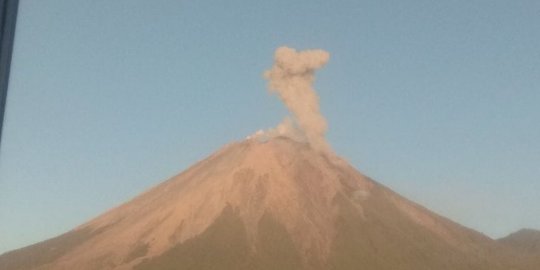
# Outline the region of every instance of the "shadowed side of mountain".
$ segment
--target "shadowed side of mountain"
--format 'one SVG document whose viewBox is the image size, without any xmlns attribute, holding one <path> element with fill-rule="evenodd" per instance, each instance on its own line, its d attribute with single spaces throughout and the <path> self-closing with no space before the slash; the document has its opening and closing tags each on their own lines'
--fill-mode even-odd
<svg viewBox="0 0 540 270">
<path fill-rule="evenodd" d="M 259 229 L 256 250 L 254 250 L 249 246 L 246 229 L 242 220 L 231 206 L 227 206 L 213 224 L 202 234 L 176 246 L 159 256 L 145 260 L 133 269 L 140 270 L 149 270 L 153 269 L 168 270 L 178 269 L 193 270 L 209 270 L 213 269 L 228 270 L 269 270 L 273 269 L 292 270 L 302 269 L 301 259 L 294 246 L 292 240 L 283 226 L 278 223 L 271 215 L 266 214 L 261 218 L 258 228 Z"/>
<path fill-rule="evenodd" d="M 467 228 L 458 228 L 451 234 L 460 242 L 457 246 L 413 221 L 386 199 L 385 189 L 374 190 L 371 197 L 361 203 L 364 207 L 360 210 L 359 206 L 349 194 L 343 193 L 336 196 L 333 201 L 337 214 L 335 235 L 328 258 L 301 257 L 285 227 L 277 222 L 275 218 L 267 213 L 260 219 L 254 248 L 250 246 L 244 224 L 232 207 L 225 208 L 220 216 L 204 233 L 177 246 L 161 255 L 145 260 L 134 269 L 140 270 L 161 269 L 227 269 L 252 270 L 289 269 L 293 270 L 310 269 L 348 270 L 363 269 L 392 270 L 491 270 L 524 269 L 528 268 L 517 268 L 497 259 L 496 251 L 490 247 L 493 241 Z M 441 219 L 440 223 L 451 222 Z"/>
</svg>

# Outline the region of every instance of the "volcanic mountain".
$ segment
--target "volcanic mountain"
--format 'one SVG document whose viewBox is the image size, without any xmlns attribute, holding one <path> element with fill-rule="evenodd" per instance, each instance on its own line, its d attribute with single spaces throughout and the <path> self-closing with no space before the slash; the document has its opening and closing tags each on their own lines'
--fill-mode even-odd
<svg viewBox="0 0 540 270">
<path fill-rule="evenodd" d="M 469 270 L 526 269 L 513 264 L 514 259 L 506 248 L 486 236 L 448 220 L 405 198 L 363 175 L 343 160 L 331 154 L 325 154 L 305 144 L 283 137 L 277 137 L 264 141 L 250 139 L 230 144 L 178 175 L 118 207 L 58 237 L 24 248 L 0 255 L 0 269 L 8 270 L 29 269 L 198 269 L 225 269 L 243 270 L 274 269 L 287 270 L 360 269 Z"/>
</svg>

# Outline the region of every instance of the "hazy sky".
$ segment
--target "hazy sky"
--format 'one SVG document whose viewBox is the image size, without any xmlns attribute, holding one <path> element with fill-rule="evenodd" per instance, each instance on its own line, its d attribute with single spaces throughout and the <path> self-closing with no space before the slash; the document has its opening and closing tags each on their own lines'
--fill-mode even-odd
<svg viewBox="0 0 540 270">
<path fill-rule="evenodd" d="M 241 139 L 259 129 L 274 127 L 285 116 L 286 110 L 277 97 L 269 94 L 262 73 L 272 65 L 274 50 L 282 44 L 299 49 L 323 48 L 332 54 L 329 63 L 319 72 L 315 86 L 321 97 L 321 109 L 329 123 L 328 140 L 335 150 L 360 170 L 383 184 L 441 214 L 492 237 L 499 237 L 523 227 L 540 228 L 540 1 L 470 1 L 239 1 L 119 0 L 113 1 L 29 0 L 21 2 L 0 160 L 0 252 L 34 243 L 66 231 L 174 175 L 229 142 Z"/>
</svg>

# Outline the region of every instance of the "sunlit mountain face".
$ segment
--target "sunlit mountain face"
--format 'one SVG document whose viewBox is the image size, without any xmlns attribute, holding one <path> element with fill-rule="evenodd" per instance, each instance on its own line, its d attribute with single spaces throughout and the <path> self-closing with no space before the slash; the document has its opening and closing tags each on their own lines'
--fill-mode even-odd
<svg viewBox="0 0 540 270">
<path fill-rule="evenodd" d="M 407 199 L 363 175 L 338 156 L 315 149 L 309 145 L 284 137 L 277 137 L 266 140 L 252 138 L 228 145 L 181 173 L 114 209 L 58 237 L 24 248 L 0 255 L 0 269 L 247 269 L 433 269 L 506 269 L 539 269 L 523 263 L 524 259 L 515 249 L 442 217 Z"/>
</svg>

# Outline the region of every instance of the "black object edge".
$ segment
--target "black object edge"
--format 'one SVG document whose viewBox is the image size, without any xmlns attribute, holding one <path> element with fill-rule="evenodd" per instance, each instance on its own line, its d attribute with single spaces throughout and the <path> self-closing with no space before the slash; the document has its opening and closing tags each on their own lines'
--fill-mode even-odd
<svg viewBox="0 0 540 270">
<path fill-rule="evenodd" d="M 15 28 L 18 10 L 19 0 L 0 0 L 0 53 L 0 146 L 1 146 L 4 118 L 6 106 L 7 93 L 9 84 L 9 77 L 15 32 Z"/>
</svg>

